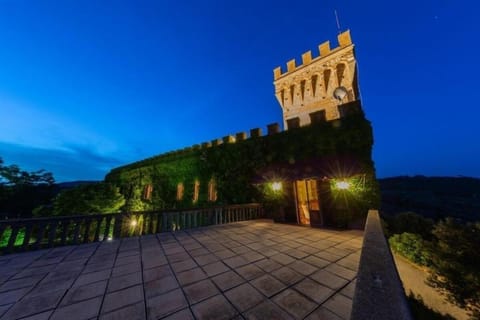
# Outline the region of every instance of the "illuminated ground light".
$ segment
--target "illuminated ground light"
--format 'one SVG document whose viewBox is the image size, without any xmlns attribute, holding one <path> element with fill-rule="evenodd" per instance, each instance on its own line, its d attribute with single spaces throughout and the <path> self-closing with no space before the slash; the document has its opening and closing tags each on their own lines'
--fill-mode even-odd
<svg viewBox="0 0 480 320">
<path fill-rule="evenodd" d="M 349 182 L 345 181 L 338 181 L 335 183 L 335 187 L 338 189 L 342 190 L 346 190 L 350 188 L 351 186 L 351 184 Z"/>
<path fill-rule="evenodd" d="M 273 182 L 271 185 L 272 190 L 276 192 L 281 191 L 282 189 L 282 183 L 280 182 Z"/>
</svg>

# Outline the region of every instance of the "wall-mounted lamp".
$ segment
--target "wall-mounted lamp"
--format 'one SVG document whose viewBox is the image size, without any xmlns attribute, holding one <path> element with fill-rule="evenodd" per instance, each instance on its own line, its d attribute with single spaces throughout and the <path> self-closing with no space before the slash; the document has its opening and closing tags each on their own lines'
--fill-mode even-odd
<svg viewBox="0 0 480 320">
<path fill-rule="evenodd" d="M 282 183 L 280 182 L 272 182 L 271 187 L 273 191 L 278 192 L 282 190 Z"/>
</svg>

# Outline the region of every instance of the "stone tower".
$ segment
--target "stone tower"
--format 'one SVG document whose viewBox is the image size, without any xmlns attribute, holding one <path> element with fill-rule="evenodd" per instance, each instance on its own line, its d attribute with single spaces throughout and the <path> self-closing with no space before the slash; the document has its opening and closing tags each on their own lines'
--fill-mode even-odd
<svg viewBox="0 0 480 320">
<path fill-rule="evenodd" d="M 287 62 L 287 71 L 282 73 L 281 67 L 274 68 L 274 77 L 275 95 L 283 111 L 283 119 L 285 129 L 307 125 L 313 122 L 326 121 L 341 118 L 344 113 L 341 105 L 359 99 L 357 80 L 356 64 L 354 49 L 349 30 L 338 35 L 338 47 L 331 50 L 329 40 L 319 45 L 319 56 L 313 58 L 310 50 L 302 55 L 302 64 L 297 67 L 295 58 Z M 340 87 L 346 88 L 346 94 L 341 100 L 334 97 L 334 90 Z"/>
</svg>

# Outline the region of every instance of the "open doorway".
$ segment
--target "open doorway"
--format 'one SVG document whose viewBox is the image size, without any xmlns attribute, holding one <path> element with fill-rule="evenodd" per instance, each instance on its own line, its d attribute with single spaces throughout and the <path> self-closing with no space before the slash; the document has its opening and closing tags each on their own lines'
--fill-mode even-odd
<svg viewBox="0 0 480 320">
<path fill-rule="evenodd" d="M 317 180 L 313 179 L 307 179 L 303 180 L 296 180 L 294 183 L 296 199 L 296 203 L 297 215 L 298 223 L 304 225 L 319 226 L 323 226 L 323 221 L 321 211 L 321 206 L 319 196 L 318 188 L 318 184 Z"/>
</svg>

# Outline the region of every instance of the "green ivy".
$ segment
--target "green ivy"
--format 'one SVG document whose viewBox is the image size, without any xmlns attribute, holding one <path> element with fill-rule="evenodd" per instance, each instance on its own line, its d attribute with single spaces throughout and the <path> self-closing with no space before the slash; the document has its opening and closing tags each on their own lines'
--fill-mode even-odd
<svg viewBox="0 0 480 320">
<path fill-rule="evenodd" d="M 287 163 L 315 158 L 342 156 L 354 157 L 362 167 L 363 189 L 356 195 L 364 208 L 378 207 L 379 198 L 374 166 L 371 157 L 373 138 L 370 122 L 364 118 L 363 114 L 357 114 L 343 119 L 294 129 L 275 134 L 209 147 L 190 148 L 150 158 L 114 169 L 106 177 L 106 181 L 119 185 L 127 201 L 141 201 L 150 209 L 200 207 L 213 205 L 207 200 L 209 179 L 215 178 L 218 198 L 216 204 L 230 204 L 268 201 L 269 197 L 265 190 L 251 183 L 262 169 L 272 164 Z M 148 184 L 152 184 L 154 189 L 151 200 L 142 199 L 143 188 Z M 193 203 L 193 186 L 196 179 L 200 182 L 200 192 L 198 201 Z M 184 183 L 184 195 L 181 201 L 176 200 L 177 184 Z"/>
</svg>

